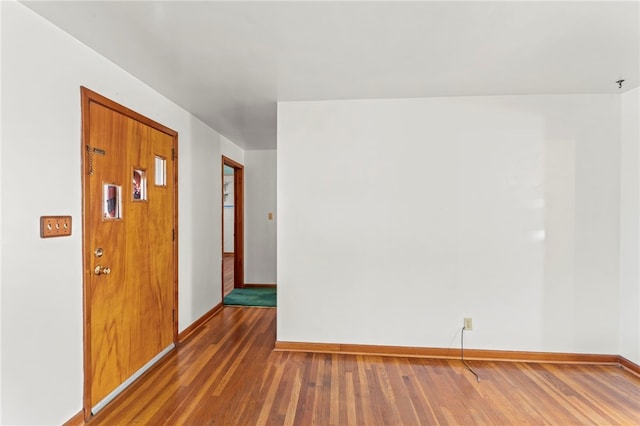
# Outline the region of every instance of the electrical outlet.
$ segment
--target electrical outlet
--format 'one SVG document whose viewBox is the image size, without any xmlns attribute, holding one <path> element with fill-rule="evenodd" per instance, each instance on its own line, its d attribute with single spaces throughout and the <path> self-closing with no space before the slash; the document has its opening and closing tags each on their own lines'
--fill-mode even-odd
<svg viewBox="0 0 640 426">
<path fill-rule="evenodd" d="M 72 220 L 71 216 L 41 216 L 40 221 L 40 234 L 41 238 L 59 237 L 66 236 L 70 236 L 72 231 Z"/>
<path fill-rule="evenodd" d="M 472 318 L 464 318 L 464 329 L 469 331 L 473 329 L 473 323 Z"/>
</svg>

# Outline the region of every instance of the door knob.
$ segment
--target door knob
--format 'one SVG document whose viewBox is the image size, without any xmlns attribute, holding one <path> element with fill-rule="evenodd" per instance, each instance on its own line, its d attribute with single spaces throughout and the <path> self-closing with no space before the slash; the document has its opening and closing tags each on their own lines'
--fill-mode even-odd
<svg viewBox="0 0 640 426">
<path fill-rule="evenodd" d="M 100 265 L 97 265 L 94 270 L 94 274 L 96 275 L 100 275 L 102 274 L 106 275 L 110 274 L 110 268 L 108 267 L 104 267 Z"/>
</svg>

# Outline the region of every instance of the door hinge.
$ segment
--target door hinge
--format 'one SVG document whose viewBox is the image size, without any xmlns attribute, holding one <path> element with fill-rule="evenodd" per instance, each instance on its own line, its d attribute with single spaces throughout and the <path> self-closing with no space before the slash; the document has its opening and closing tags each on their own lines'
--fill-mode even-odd
<svg viewBox="0 0 640 426">
<path fill-rule="evenodd" d="M 172 320 L 174 323 L 175 319 L 175 309 L 173 309 L 172 312 Z"/>
<path fill-rule="evenodd" d="M 172 148 L 172 154 L 171 156 L 172 160 L 175 160 L 175 148 Z"/>
<path fill-rule="evenodd" d="M 175 241 L 175 229 L 173 229 L 172 232 L 172 241 Z"/>
</svg>

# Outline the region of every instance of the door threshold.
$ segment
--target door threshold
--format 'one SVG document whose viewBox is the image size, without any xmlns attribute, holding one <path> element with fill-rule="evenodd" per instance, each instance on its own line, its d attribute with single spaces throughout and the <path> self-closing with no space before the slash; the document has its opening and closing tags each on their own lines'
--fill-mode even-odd
<svg viewBox="0 0 640 426">
<path fill-rule="evenodd" d="M 95 415 L 106 406 L 131 384 L 147 371 L 168 353 L 175 348 L 175 343 L 172 343 L 137 371 L 91 409 L 91 414 Z"/>
</svg>

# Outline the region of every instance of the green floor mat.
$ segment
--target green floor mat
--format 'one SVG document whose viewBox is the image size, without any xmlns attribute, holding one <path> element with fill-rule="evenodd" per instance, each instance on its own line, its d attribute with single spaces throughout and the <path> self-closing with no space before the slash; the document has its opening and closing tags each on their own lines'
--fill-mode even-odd
<svg viewBox="0 0 640 426">
<path fill-rule="evenodd" d="M 236 288 L 224 298 L 224 304 L 227 305 L 251 306 L 266 307 L 277 307 L 277 288 L 258 287 L 260 288 Z"/>
</svg>

